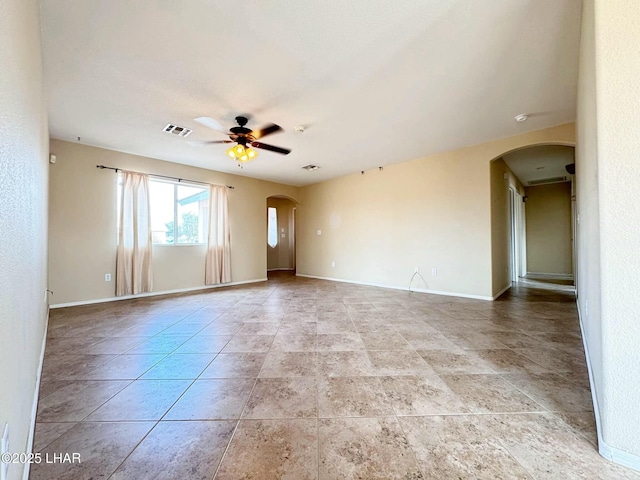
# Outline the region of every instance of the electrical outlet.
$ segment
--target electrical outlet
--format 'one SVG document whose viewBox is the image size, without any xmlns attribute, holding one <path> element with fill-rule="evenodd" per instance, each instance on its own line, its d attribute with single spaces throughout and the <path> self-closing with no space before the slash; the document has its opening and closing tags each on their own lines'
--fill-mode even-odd
<svg viewBox="0 0 640 480">
<path fill-rule="evenodd" d="M 321 230 L 317 230 L 317 234 L 318 236 L 322 235 L 322 231 Z"/>
<path fill-rule="evenodd" d="M 332 261 L 331 264 L 332 267 L 335 267 L 335 261 Z"/>
<path fill-rule="evenodd" d="M 431 271 L 432 276 L 437 276 L 437 268 L 432 268 Z"/>
<path fill-rule="evenodd" d="M 105 280 L 106 282 L 110 282 L 111 280 L 111 274 L 105 274 Z"/>
<path fill-rule="evenodd" d="M 4 430 L 3 435 L 0 441 L 0 455 L 2 455 L 9 452 L 9 424 L 6 422 Z M 9 463 L 0 462 L 0 480 L 7 480 L 7 474 Z"/>
</svg>

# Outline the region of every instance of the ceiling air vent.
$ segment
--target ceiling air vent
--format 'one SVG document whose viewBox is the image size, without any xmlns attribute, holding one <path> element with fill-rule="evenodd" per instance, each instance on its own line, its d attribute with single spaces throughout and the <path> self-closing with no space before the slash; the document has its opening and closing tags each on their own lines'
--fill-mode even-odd
<svg viewBox="0 0 640 480">
<path fill-rule="evenodd" d="M 310 164 L 306 165 L 301 167 L 301 168 L 306 170 L 311 171 L 319 169 L 320 167 L 316 165 Z"/>
<path fill-rule="evenodd" d="M 562 176 L 560 177 L 553 177 L 544 179 L 532 180 L 527 182 L 530 186 L 546 184 L 563 182 L 567 181 L 567 177 L 566 176 Z"/>
<path fill-rule="evenodd" d="M 187 128 L 178 126 L 174 124 L 169 123 L 164 127 L 163 131 L 177 136 L 183 137 L 187 137 L 192 131 L 192 130 Z"/>
</svg>

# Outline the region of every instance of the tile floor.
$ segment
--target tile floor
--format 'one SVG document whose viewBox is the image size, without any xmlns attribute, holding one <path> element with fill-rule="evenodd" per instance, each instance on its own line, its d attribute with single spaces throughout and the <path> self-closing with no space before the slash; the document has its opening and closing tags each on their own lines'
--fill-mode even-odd
<svg viewBox="0 0 640 480">
<path fill-rule="evenodd" d="M 264 283 L 185 295 L 149 298 L 51 311 L 37 419 L 34 452 L 80 452 L 81 465 L 41 464 L 32 466 L 30 479 L 317 479 L 640 478 L 638 473 L 608 462 L 598 455 L 591 400 L 573 293 L 530 283 L 513 289 L 494 303 L 313 280 L 281 274 Z"/>
</svg>

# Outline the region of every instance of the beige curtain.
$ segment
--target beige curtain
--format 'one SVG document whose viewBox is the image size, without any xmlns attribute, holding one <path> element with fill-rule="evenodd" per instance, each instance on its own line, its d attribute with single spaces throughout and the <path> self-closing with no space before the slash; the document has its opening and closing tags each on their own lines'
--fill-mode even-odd
<svg viewBox="0 0 640 480">
<path fill-rule="evenodd" d="M 151 251 L 152 253 L 151 221 L 149 203 L 149 177 L 145 175 L 129 172 L 122 172 L 122 178 L 123 182 L 121 194 L 116 273 L 116 295 L 120 296 L 152 291 Z"/>
<path fill-rule="evenodd" d="M 229 283 L 231 279 L 230 256 L 230 238 L 228 218 L 228 209 L 227 188 L 224 186 L 219 186 L 211 185 L 209 195 L 209 221 L 208 244 L 205 269 L 205 284 L 210 285 L 224 283 Z"/>
</svg>

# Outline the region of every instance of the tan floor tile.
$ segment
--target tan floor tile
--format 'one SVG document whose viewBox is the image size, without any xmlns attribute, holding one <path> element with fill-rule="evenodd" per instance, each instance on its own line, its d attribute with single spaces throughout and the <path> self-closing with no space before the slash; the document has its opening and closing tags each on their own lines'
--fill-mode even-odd
<svg viewBox="0 0 640 480">
<path fill-rule="evenodd" d="M 278 420 L 241 420 L 216 476 L 216 480 L 256 479 L 265 480 L 313 480 L 318 478 L 317 427 L 315 419 L 282 419 Z"/>
<path fill-rule="evenodd" d="M 272 347 L 272 350 L 277 351 L 317 351 L 317 334 L 293 333 L 280 333 L 275 336 Z"/>
<path fill-rule="evenodd" d="M 375 375 L 426 375 L 434 373 L 432 369 L 416 351 L 400 350 L 398 351 L 368 351 L 367 354 L 371 362 L 373 369 Z"/>
<path fill-rule="evenodd" d="M 484 373 L 486 374 L 495 373 L 492 369 L 489 364 L 476 355 L 472 351 L 456 352 L 450 352 L 443 350 L 430 350 L 426 351 L 417 351 L 421 356 L 431 367 L 437 374 L 479 374 Z"/>
<path fill-rule="evenodd" d="M 324 334 L 317 334 L 317 347 L 318 351 L 351 351 L 364 350 L 364 345 L 358 333 L 352 333 Z"/>
<path fill-rule="evenodd" d="M 86 421 L 144 421 L 159 420 L 190 385 L 191 381 L 185 380 L 136 380 L 110 399 L 103 405 L 87 417 Z"/>
<path fill-rule="evenodd" d="M 147 380 L 158 379 L 194 379 L 198 377 L 211 362 L 215 358 L 215 354 L 180 354 L 174 353 L 166 357 L 154 366 L 139 378 Z"/>
<path fill-rule="evenodd" d="M 274 337 L 273 335 L 235 335 L 226 345 L 221 352 L 222 353 L 260 352 L 267 352 L 271 347 Z"/>
<path fill-rule="evenodd" d="M 416 480 L 424 478 L 397 420 L 393 417 L 383 418 L 355 418 L 319 419 L 319 479 L 343 478 L 346 474 L 351 478 L 358 478 L 371 480 L 412 479 Z"/>
<path fill-rule="evenodd" d="M 31 465 L 30 480 L 47 480 L 56 479 L 75 480 L 96 478 L 108 478 L 150 430 L 154 427 L 154 422 L 134 422 L 130 423 L 120 422 L 95 422 L 87 423 L 83 422 L 78 424 L 66 432 L 42 451 L 43 458 L 48 454 L 52 459 L 54 453 L 66 452 L 80 454 L 80 463 L 49 463 L 45 462 Z"/>
<path fill-rule="evenodd" d="M 178 479 L 209 480 L 213 477 L 231 437 L 237 421 L 165 421 L 158 424 L 109 479 L 114 480 L 171 480 Z"/>
<path fill-rule="evenodd" d="M 33 452 L 36 453 L 40 452 L 51 443 L 77 424 L 75 422 L 61 423 L 49 423 L 37 422 L 35 429 L 33 448 Z"/>
<path fill-rule="evenodd" d="M 374 374 L 374 369 L 366 353 L 364 352 L 353 351 L 351 352 L 318 352 L 318 373 L 323 376 L 336 377 L 363 376 L 370 376 Z"/>
<path fill-rule="evenodd" d="M 317 417 L 317 382 L 315 377 L 298 377 L 294 378 L 259 378 L 254 387 L 243 414 L 243 418 L 262 419 L 284 418 Z"/>
<path fill-rule="evenodd" d="M 486 375 L 439 375 L 449 387 L 474 413 L 505 412 L 518 412 L 545 411 L 543 407 L 498 375 Z"/>
<path fill-rule="evenodd" d="M 37 422 L 76 422 L 82 420 L 101 405 L 127 386 L 131 381 L 76 381 L 70 383 L 40 400 L 38 404 Z"/>
<path fill-rule="evenodd" d="M 580 385 L 574 380 L 558 374 L 547 373 L 539 374 L 531 374 L 524 373 L 520 374 L 504 374 L 502 377 L 532 398 L 538 403 L 548 409 L 553 411 L 572 412 L 587 411 L 592 409 L 592 402 L 590 390 Z"/>
<path fill-rule="evenodd" d="M 400 421 L 409 443 L 427 479 L 439 480 L 446 479 L 534 479 L 495 438 L 487 438 L 486 432 L 477 426 L 477 416 L 454 416 L 402 417 Z"/>
<path fill-rule="evenodd" d="M 449 387 L 445 382 L 436 375 L 428 375 L 426 376 L 410 376 L 380 377 L 382 385 L 390 400 L 397 415 L 421 415 L 455 413 L 470 413 L 470 408 Z"/>
<path fill-rule="evenodd" d="M 137 378 L 166 357 L 166 354 L 158 354 L 136 355 L 123 354 L 83 375 L 83 379 L 108 380 L 132 380 Z"/>
<path fill-rule="evenodd" d="M 205 335 L 197 334 L 179 347 L 179 348 L 174 351 L 174 354 L 216 354 L 220 352 L 233 336 L 229 335 Z"/>
<path fill-rule="evenodd" d="M 53 310 L 50 317 L 34 444 L 38 449 L 83 448 L 87 458 L 82 466 L 35 468 L 32 478 L 107 478 L 119 467 L 113 478 L 214 478 L 228 478 L 338 478 L 634 478 L 632 472 L 604 461 L 595 450 L 596 438 L 588 379 L 573 294 L 517 285 L 495 302 L 408 292 L 298 277 L 277 271 L 269 282 L 172 295 Z M 155 419 L 144 429 L 144 420 L 112 423 L 109 419 Z M 162 413 L 167 412 L 147 439 L 142 439 Z M 318 463 L 318 429 L 320 433 L 320 467 Z M 89 415 L 101 422 L 82 422 Z M 227 453 L 223 452 L 238 424 Z"/>
<path fill-rule="evenodd" d="M 275 351 L 268 354 L 266 358 L 259 376 L 264 378 L 271 377 L 311 377 L 317 374 L 317 352 L 279 352 Z"/>
<path fill-rule="evenodd" d="M 318 417 L 365 417 L 394 415 L 394 413 L 390 399 L 388 398 L 378 377 L 321 377 L 318 382 Z"/>
<path fill-rule="evenodd" d="M 194 382 L 167 413 L 162 420 L 207 420 L 238 419 L 255 382 L 251 379 L 202 379 Z"/>
<path fill-rule="evenodd" d="M 260 372 L 266 357 L 266 353 L 230 353 L 228 354 L 222 353 L 217 356 L 201 374 L 199 378 L 256 378 Z"/>
<path fill-rule="evenodd" d="M 517 415 L 486 416 L 482 418 L 484 431 L 499 439 L 501 444 L 536 478 L 545 479 L 566 478 L 613 479 L 640 479 L 640 472 L 635 472 L 610 462 L 601 457 L 591 443 L 552 414 L 523 414 Z"/>
</svg>

